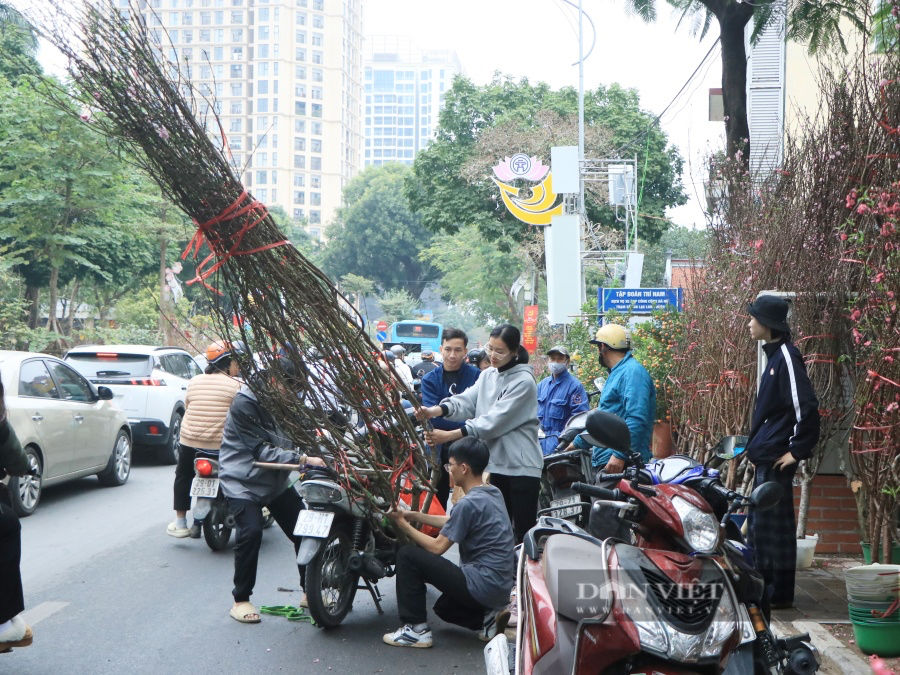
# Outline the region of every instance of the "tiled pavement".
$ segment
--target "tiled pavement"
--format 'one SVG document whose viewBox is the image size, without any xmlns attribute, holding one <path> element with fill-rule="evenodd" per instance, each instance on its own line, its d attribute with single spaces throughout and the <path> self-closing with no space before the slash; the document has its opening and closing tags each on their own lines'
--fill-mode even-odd
<svg viewBox="0 0 900 675">
<path fill-rule="evenodd" d="M 815 558 L 812 568 L 797 570 L 794 607 L 782 610 L 773 610 L 773 618 L 787 624 L 797 621 L 809 621 L 821 623 L 849 622 L 848 609 L 844 573 L 845 569 L 863 564 L 862 557 L 854 558 L 821 556 Z"/>
</svg>

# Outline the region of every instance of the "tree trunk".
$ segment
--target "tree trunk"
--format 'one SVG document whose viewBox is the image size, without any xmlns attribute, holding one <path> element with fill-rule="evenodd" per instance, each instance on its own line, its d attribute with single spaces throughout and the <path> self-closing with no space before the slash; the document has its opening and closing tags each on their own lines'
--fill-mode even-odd
<svg viewBox="0 0 900 675">
<path fill-rule="evenodd" d="M 797 527 L 796 533 L 797 539 L 801 539 L 805 538 L 808 519 L 810 499 L 811 495 L 811 483 L 813 477 L 804 477 L 801 483 L 801 493 L 799 506 L 798 510 Z"/>
<path fill-rule="evenodd" d="M 41 288 L 38 286 L 26 286 L 25 298 L 28 303 L 27 313 L 25 318 L 28 328 L 33 329 L 37 328 L 39 320 L 40 300 Z"/>
<path fill-rule="evenodd" d="M 77 276 L 73 279 L 72 290 L 70 295 L 69 306 L 67 335 L 71 336 L 74 331 L 74 321 L 77 308 L 77 300 L 79 289 L 79 281 Z"/>
<path fill-rule="evenodd" d="M 59 267 L 52 266 L 49 285 L 49 301 L 48 320 L 46 326 L 47 331 L 60 332 L 57 316 L 58 290 Z"/>
<path fill-rule="evenodd" d="M 734 158 L 739 151 L 739 161 L 746 167 L 749 163 L 750 135 L 747 110 L 747 55 L 744 36 L 746 26 L 752 17 L 753 9 L 752 3 L 738 3 L 730 2 L 721 7 L 713 10 L 720 24 L 720 38 L 722 53 L 722 86 L 726 133 L 726 156 Z"/>
</svg>

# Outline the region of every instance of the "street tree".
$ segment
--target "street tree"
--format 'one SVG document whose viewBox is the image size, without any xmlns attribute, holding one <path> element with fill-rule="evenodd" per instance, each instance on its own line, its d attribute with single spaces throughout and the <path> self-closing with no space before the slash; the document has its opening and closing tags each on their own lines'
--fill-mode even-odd
<svg viewBox="0 0 900 675">
<path fill-rule="evenodd" d="M 379 167 L 369 167 L 350 181 L 345 188 L 343 197 L 344 205 L 338 210 L 335 221 L 327 230 L 327 242 L 322 253 L 323 269 L 335 280 L 350 273 L 371 279 L 383 290 L 407 290 L 413 298 L 419 298 L 425 287 L 435 279 L 431 267 L 419 259 L 419 252 L 428 246 L 433 234 L 423 227 L 420 218 L 412 213 L 403 191 L 404 181 L 411 173 L 410 167 L 402 164 L 389 164 Z"/>
<path fill-rule="evenodd" d="M 511 241 L 498 242 L 483 235 L 476 225 L 466 225 L 455 234 L 436 237 L 430 247 L 423 252 L 422 256 L 441 272 L 440 287 L 445 300 L 451 302 L 467 314 L 474 316 L 481 325 L 493 325 L 504 321 L 521 326 L 523 319 L 513 287 L 517 279 L 528 267 L 528 255 Z"/>
<path fill-rule="evenodd" d="M 45 102 L 39 82 L 14 86 L 0 81 L 0 96 L 5 101 L 0 110 L 0 240 L 8 243 L 10 254 L 29 264 L 45 264 L 49 269 L 49 313 L 48 330 L 60 333 L 56 312 L 61 270 L 69 266 L 101 272 L 101 268 L 86 255 L 86 247 L 101 238 L 104 227 L 122 227 L 136 216 L 131 202 L 135 186 L 133 173 L 107 141 L 78 120 L 74 110 L 64 111 Z M 36 305 L 38 295 L 30 292 L 29 300 Z"/>
<path fill-rule="evenodd" d="M 388 290 L 383 294 L 379 300 L 379 304 L 381 311 L 381 318 L 388 323 L 392 323 L 398 321 L 412 318 L 413 314 L 420 306 L 420 302 L 408 292 L 404 290 Z"/>
<path fill-rule="evenodd" d="M 417 156 L 406 187 L 411 206 L 431 232 L 453 232 L 471 223 L 484 235 L 507 245 L 533 236 L 533 230 L 510 215 L 498 198 L 497 189 L 491 179 L 491 167 L 516 152 L 535 154 L 548 163 L 551 145 L 578 145 L 577 92 L 573 87 L 554 90 L 544 83 L 536 84 L 497 74 L 491 83 L 480 87 L 465 77 L 457 77 L 447 92 L 435 140 Z M 642 197 L 641 212 L 661 218 L 665 209 L 687 202 L 680 177 L 683 163 L 677 149 L 668 145 L 667 136 L 652 123 L 652 116 L 640 108 L 639 92 L 613 84 L 585 92 L 585 147 L 588 158 L 618 157 L 617 150 L 647 129 L 647 136 L 624 156 L 637 157 Z M 586 204 L 590 220 L 610 226 L 617 224 L 612 210 L 606 205 L 605 192 L 592 193 Z M 640 218 L 639 228 L 647 242 L 656 240 L 665 229 L 658 219 Z"/>
<path fill-rule="evenodd" d="M 665 0 L 669 5 L 681 12 L 682 20 L 687 22 L 692 33 L 703 39 L 707 34 L 714 18 L 719 25 L 722 54 L 722 88 L 726 135 L 726 151 L 729 157 L 737 156 L 744 164 L 749 162 L 750 140 L 747 103 L 747 72 L 746 27 L 752 22 L 751 44 L 756 42 L 766 28 L 786 14 L 786 39 L 806 44 L 811 55 L 836 47 L 846 52 L 844 30 L 847 24 L 862 32 L 866 31 L 867 4 L 865 0 L 808 0 L 786 3 L 782 0 L 757 0 L 753 3 L 739 0 Z M 626 0 L 626 5 L 646 22 L 654 22 L 657 17 L 656 0 Z"/>
</svg>

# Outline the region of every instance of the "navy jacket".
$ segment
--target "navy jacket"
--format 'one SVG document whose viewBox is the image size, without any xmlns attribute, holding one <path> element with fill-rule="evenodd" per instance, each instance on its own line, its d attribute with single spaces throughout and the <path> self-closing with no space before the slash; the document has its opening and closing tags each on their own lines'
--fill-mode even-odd
<svg viewBox="0 0 900 675">
<path fill-rule="evenodd" d="M 479 379 L 480 369 L 464 362 L 461 367 L 461 374 L 457 390 L 452 392 L 445 384 L 443 377 L 444 370 L 442 365 L 427 373 L 421 379 L 421 387 L 422 403 L 424 407 L 439 405 L 442 400 L 461 393 L 473 385 Z M 447 420 L 443 416 L 430 419 L 435 429 L 450 430 L 458 429 L 464 426 L 464 421 L 455 422 Z M 442 448 L 437 448 L 439 452 Z"/>
<path fill-rule="evenodd" d="M 746 450 L 750 461 L 757 465 L 772 463 L 789 451 L 798 461 L 809 458 L 820 434 L 820 419 L 817 400 L 799 350 L 791 342 L 779 341 L 762 345 L 769 360 L 761 377 Z"/>
</svg>

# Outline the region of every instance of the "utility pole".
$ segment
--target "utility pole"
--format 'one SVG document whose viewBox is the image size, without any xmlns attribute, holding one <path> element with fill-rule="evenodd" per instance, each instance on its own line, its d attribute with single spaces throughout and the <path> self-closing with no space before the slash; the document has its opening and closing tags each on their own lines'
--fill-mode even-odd
<svg viewBox="0 0 900 675">
<path fill-rule="evenodd" d="M 581 174 L 581 166 L 585 159 L 584 134 L 584 64 L 583 41 L 583 22 L 584 18 L 583 7 L 583 0 L 579 0 L 578 8 L 579 12 L 578 32 L 579 34 L 579 84 L 578 107 L 578 150 L 579 174 Z M 578 212 L 585 218 L 584 189 L 584 180 L 579 176 L 579 195 Z"/>
</svg>

